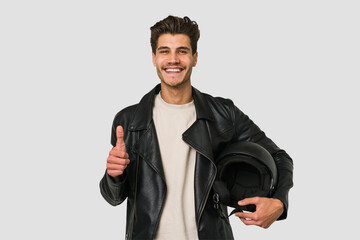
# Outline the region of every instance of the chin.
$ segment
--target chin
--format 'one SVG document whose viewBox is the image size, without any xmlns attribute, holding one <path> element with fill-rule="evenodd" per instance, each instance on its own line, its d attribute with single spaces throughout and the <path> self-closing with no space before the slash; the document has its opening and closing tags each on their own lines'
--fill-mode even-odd
<svg viewBox="0 0 360 240">
<path fill-rule="evenodd" d="M 173 81 L 162 80 L 162 84 L 163 82 L 166 86 L 174 88 L 178 88 L 182 86 L 186 85 L 187 82 L 189 82 L 189 80 Z"/>
</svg>

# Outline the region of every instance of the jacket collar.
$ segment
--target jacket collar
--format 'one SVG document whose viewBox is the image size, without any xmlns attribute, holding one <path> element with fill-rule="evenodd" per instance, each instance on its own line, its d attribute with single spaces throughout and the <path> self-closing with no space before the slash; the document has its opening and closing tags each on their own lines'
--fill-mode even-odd
<svg viewBox="0 0 360 240">
<path fill-rule="evenodd" d="M 152 113 L 155 95 L 159 93 L 161 89 L 161 85 L 159 84 L 156 86 L 142 98 L 140 102 L 132 120 L 129 126 L 129 131 L 134 131 L 148 129 L 150 124 L 152 120 Z M 197 120 L 202 119 L 213 121 L 214 117 L 207 102 L 203 93 L 196 89 L 197 88 L 192 87 L 192 93 L 194 101 L 196 112 L 196 116 Z"/>
</svg>

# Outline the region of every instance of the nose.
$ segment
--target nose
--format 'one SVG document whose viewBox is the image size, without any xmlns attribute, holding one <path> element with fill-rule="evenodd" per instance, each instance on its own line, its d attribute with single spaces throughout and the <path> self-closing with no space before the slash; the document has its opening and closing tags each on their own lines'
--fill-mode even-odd
<svg viewBox="0 0 360 240">
<path fill-rule="evenodd" d="M 179 60 L 178 54 L 176 53 L 171 53 L 169 56 L 169 64 L 179 64 L 180 61 Z"/>
</svg>

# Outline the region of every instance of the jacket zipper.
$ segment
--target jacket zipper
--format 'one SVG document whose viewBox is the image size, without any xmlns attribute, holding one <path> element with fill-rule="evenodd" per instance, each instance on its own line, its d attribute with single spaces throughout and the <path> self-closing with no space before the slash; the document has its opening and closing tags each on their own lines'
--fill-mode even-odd
<svg viewBox="0 0 360 240">
<path fill-rule="evenodd" d="M 210 186 L 209 188 L 207 192 L 205 201 L 201 210 L 200 213 L 197 225 L 198 225 L 199 228 L 199 226 L 201 217 L 203 212 L 206 205 L 206 203 L 208 199 L 211 189 L 211 187 Z M 209 185 L 212 186 L 216 178 L 217 172 L 217 168 L 215 164 L 210 160 L 211 159 L 205 156 L 205 155 L 201 153 L 204 156 L 214 165 L 216 172 L 215 170 L 215 174 L 211 182 L 211 185 Z"/>
<path fill-rule="evenodd" d="M 205 207 L 207 201 L 211 190 L 211 187 L 207 190 L 206 198 L 202 207 L 200 211 L 199 217 L 197 222 L 197 226 L 199 230 L 199 228 L 200 220 Z M 203 153 L 197 150 L 196 150 L 197 152 L 209 160 L 212 164 L 213 165 L 214 165 L 216 172 L 215 170 L 215 174 L 211 182 L 211 185 L 212 186 L 216 178 L 217 172 L 217 168 L 216 166 L 210 158 L 208 157 Z M 189 145 L 195 149 L 196 149 L 193 145 L 186 141 Z"/>
<path fill-rule="evenodd" d="M 139 159 L 139 154 L 137 154 L 136 168 L 135 183 L 136 184 L 135 186 L 134 201 L 133 214 L 131 226 L 131 230 L 129 234 L 126 234 L 126 239 L 132 239 L 133 230 L 135 217 L 136 205 L 137 188 L 138 184 L 138 173 Z M 140 132 L 138 132 L 138 140 L 140 136 Z M 130 234 L 130 238 L 129 236 Z"/>
</svg>

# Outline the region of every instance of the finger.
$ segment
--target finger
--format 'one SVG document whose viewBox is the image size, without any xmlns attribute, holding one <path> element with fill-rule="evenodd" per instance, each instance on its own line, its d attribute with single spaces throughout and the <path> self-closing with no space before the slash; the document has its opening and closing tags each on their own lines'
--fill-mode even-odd
<svg viewBox="0 0 360 240">
<path fill-rule="evenodd" d="M 248 219 L 252 219 L 254 218 L 254 214 L 252 213 L 240 212 L 235 213 L 236 216 L 240 218 Z"/>
<path fill-rule="evenodd" d="M 265 229 L 269 228 L 271 224 L 267 224 L 260 221 L 252 220 L 251 220 L 240 218 L 241 221 L 246 225 L 255 225 L 261 227 Z"/>
<path fill-rule="evenodd" d="M 246 225 L 258 225 L 258 223 L 257 222 L 253 220 L 249 220 L 242 218 L 239 219 Z"/>
<path fill-rule="evenodd" d="M 115 177 L 123 174 L 123 171 L 119 170 L 110 170 L 108 169 L 107 171 L 108 175 L 113 176 L 111 177 Z"/>
<path fill-rule="evenodd" d="M 251 198 L 246 198 L 238 202 L 239 207 L 240 206 L 244 206 L 247 205 L 252 204 L 256 205 L 259 201 L 259 198 L 258 197 L 255 197 Z"/>
<path fill-rule="evenodd" d="M 127 153 L 123 151 L 119 151 L 117 148 L 113 148 L 111 151 L 110 149 L 109 156 L 112 156 L 120 158 L 128 159 L 129 157 L 128 153 Z"/>
<path fill-rule="evenodd" d="M 127 166 L 125 165 L 121 165 L 108 163 L 106 166 L 108 170 L 119 170 L 123 171 Z"/>
<path fill-rule="evenodd" d="M 130 162 L 131 161 L 127 158 L 120 158 L 112 156 L 109 156 L 107 160 L 107 163 L 113 164 L 124 165 L 128 165 Z"/>
<path fill-rule="evenodd" d="M 120 124 L 118 127 L 117 125 L 116 132 L 117 140 L 115 148 L 121 151 L 126 152 L 126 149 L 124 139 L 124 133 L 123 128 Z"/>
</svg>

